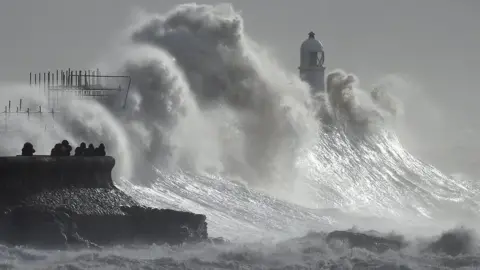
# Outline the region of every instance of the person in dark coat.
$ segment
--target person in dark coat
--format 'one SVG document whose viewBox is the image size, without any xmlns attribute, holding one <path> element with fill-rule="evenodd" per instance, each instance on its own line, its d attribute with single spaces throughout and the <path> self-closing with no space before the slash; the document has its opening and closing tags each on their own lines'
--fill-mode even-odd
<svg viewBox="0 0 480 270">
<path fill-rule="evenodd" d="M 95 148 L 94 148 L 93 144 L 89 144 L 88 148 L 85 150 L 85 154 L 83 155 L 88 156 L 94 156 L 95 152 Z"/>
<path fill-rule="evenodd" d="M 61 144 L 62 146 L 62 156 L 70 156 L 71 150 L 72 150 L 72 146 L 70 146 L 68 141 L 67 140 L 63 140 Z"/>
<path fill-rule="evenodd" d="M 30 142 L 26 142 L 23 147 L 21 151 L 22 151 L 22 156 L 34 156 L 32 155 L 36 152 L 33 146 Z"/>
<path fill-rule="evenodd" d="M 62 150 L 62 144 L 58 143 L 57 143 L 51 151 L 51 156 L 62 156 L 63 153 L 62 152 L 63 148 Z"/>
<path fill-rule="evenodd" d="M 105 156 L 106 154 L 105 147 L 103 143 L 101 143 L 98 148 L 95 149 L 95 151 L 94 155 L 97 156 Z"/>
<path fill-rule="evenodd" d="M 85 142 L 82 142 L 79 147 L 78 146 L 75 150 L 75 154 L 73 155 L 78 156 L 83 156 L 85 152 L 86 148 L 86 146 Z"/>
</svg>

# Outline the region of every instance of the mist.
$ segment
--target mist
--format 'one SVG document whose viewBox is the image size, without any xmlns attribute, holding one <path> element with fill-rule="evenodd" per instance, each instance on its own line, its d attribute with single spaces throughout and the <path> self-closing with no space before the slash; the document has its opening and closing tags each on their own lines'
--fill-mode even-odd
<svg viewBox="0 0 480 270">
<path fill-rule="evenodd" d="M 231 4 L 181 4 L 153 1 L 138 2 L 136 7 L 125 1 L 95 3 L 95 8 L 85 2 L 68 4 L 52 0 L 48 4 L 5 3 L 0 10 L 1 51 L 0 97 L 3 101 L 23 99 L 27 107 L 45 106 L 46 97 L 26 84 L 28 73 L 60 68 L 100 69 L 105 73 L 129 75 L 133 79 L 125 110 L 117 110 L 110 104 L 92 100 L 68 100 L 61 108 L 64 114 L 58 118 L 25 118 L 20 115 L 7 120 L 12 131 L 0 139 L 2 154 L 15 155 L 25 140 L 32 141 L 38 152 L 48 153 L 55 142 L 67 138 L 74 146 L 81 142 L 105 143 L 108 152 L 117 159 L 114 175 L 116 185 L 146 206 L 196 212 L 207 215 L 210 235 L 231 240 L 228 251 L 218 252 L 211 243 L 178 247 L 146 247 L 142 250 L 125 247 L 99 251 L 89 263 L 120 266 L 126 259 L 133 264 L 144 264 L 144 260 L 128 258 L 132 253 L 161 254 L 153 264 L 163 265 L 203 260 L 228 267 L 232 263 L 274 266 L 315 266 L 319 259 L 353 267 L 360 257 L 371 265 L 391 265 L 391 256 L 401 258 L 402 265 L 442 265 L 446 257 L 440 252 L 423 247 L 424 243 L 434 243 L 449 232 L 460 237 L 457 249 L 471 257 L 478 253 L 478 195 L 477 167 L 475 163 L 477 122 L 469 116 L 476 113 L 475 75 L 479 72 L 475 59 L 479 40 L 475 37 L 477 4 L 465 2 L 455 4 L 445 1 L 364 1 L 360 3 L 333 1 L 300 4 L 276 0 L 275 8 L 259 7 L 256 1 L 238 1 Z M 298 78 L 298 48 L 309 31 L 314 31 L 326 48 L 327 90 L 319 101 L 311 99 L 309 86 Z M 362 247 L 340 246 L 334 246 L 323 237 L 326 232 L 351 229 L 375 232 L 379 239 L 389 239 L 391 231 L 410 241 L 407 247 L 381 254 Z M 20 248 L 20 253 L 38 252 L 45 255 L 39 261 L 64 263 L 51 253 Z M 292 261 L 277 260 L 278 253 L 268 251 L 279 247 L 278 242 L 284 244 Z M 67 263 L 82 265 L 83 251 L 72 251 Z M 44 14 L 53 13 L 65 18 L 62 25 Z M 247 259 L 259 250 L 265 253 L 257 261 Z M 454 258 L 450 265 L 467 264 L 460 258 Z M 5 256 L 14 256 L 6 246 Z"/>
</svg>

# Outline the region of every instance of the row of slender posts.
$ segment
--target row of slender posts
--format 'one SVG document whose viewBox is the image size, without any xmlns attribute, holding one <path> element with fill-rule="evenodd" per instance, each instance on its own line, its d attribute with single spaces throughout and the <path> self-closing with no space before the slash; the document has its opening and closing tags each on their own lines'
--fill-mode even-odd
<svg viewBox="0 0 480 270">
<path fill-rule="evenodd" d="M 39 86 L 43 85 L 46 87 L 83 87 L 91 85 L 97 85 L 102 84 L 100 80 L 102 76 L 98 68 L 95 72 L 95 70 L 73 70 L 69 68 L 68 70 L 56 70 L 56 72 L 52 72 L 48 71 L 43 73 L 43 84 L 42 81 L 42 73 L 34 73 L 30 72 L 30 85 L 37 85 Z"/>
<path fill-rule="evenodd" d="M 53 119 L 58 111 L 56 109 L 60 99 L 72 93 L 82 92 L 81 94 L 96 96 L 96 92 L 101 91 L 116 92 L 122 90 L 121 86 L 106 88 L 102 85 L 106 80 L 118 78 L 127 80 L 128 84 L 125 94 L 122 108 L 125 108 L 131 82 L 130 76 L 106 75 L 102 75 L 99 70 L 75 70 L 69 69 L 67 70 L 56 70 L 56 72 L 50 72 L 36 73 L 30 72 L 30 86 L 37 86 L 41 92 L 41 87 L 47 96 L 47 102 L 46 107 L 38 106 L 38 110 L 28 108 L 24 109 L 23 102 L 21 98 L 16 109 L 12 107 L 12 101 L 8 101 L 8 105 L 4 107 L 4 112 L 0 111 L 5 117 L 5 130 L 8 130 L 8 119 L 14 114 L 26 114 L 29 120 L 31 115 L 51 114 Z M 73 92 L 66 92 L 73 89 Z"/>
<path fill-rule="evenodd" d="M 13 113 L 28 113 L 26 114 L 35 113 L 41 113 L 45 111 L 42 111 L 42 106 L 38 106 L 38 111 L 31 111 L 30 108 L 28 108 L 24 111 L 22 111 L 22 99 L 20 99 L 19 102 L 19 106 L 16 107 L 16 111 Z M 9 100 L 8 104 L 9 105 L 4 107 L 4 111 L 1 113 L 8 114 L 12 113 L 12 104 L 11 100 Z M 52 108 L 48 113 L 54 114 L 55 112 Z"/>
<path fill-rule="evenodd" d="M 72 91 L 80 91 L 74 93 L 79 96 L 98 97 L 104 98 L 103 97 L 118 93 L 125 89 L 116 79 L 124 80 L 123 82 L 127 83 L 126 88 L 125 95 L 122 108 L 126 108 L 127 98 L 130 90 L 131 80 L 130 76 L 120 75 L 102 75 L 99 69 L 93 70 L 73 70 L 70 68 L 67 70 L 56 70 L 56 72 L 52 72 L 34 73 L 30 72 L 30 86 L 36 86 L 40 92 L 43 88 L 44 93 L 47 97 L 47 108 L 49 109 L 58 104 L 60 99 L 71 95 Z"/>
<path fill-rule="evenodd" d="M 8 119 L 10 115 L 15 113 L 18 114 L 27 114 L 27 118 L 29 121 L 31 113 L 32 114 L 41 114 L 45 113 L 53 115 L 52 116 L 53 119 L 56 112 L 53 108 L 50 110 L 44 111 L 42 107 L 43 106 L 38 106 L 38 110 L 34 111 L 33 112 L 30 108 L 26 108 L 26 110 L 22 110 L 22 105 L 23 101 L 24 100 L 20 99 L 15 111 L 12 112 L 12 103 L 10 99 L 8 102 L 8 106 L 4 106 L 4 111 L 0 113 L 5 115 L 4 129 L 2 130 L 7 131 L 9 130 Z M 45 125 L 45 132 L 47 129 L 47 125 Z"/>
<path fill-rule="evenodd" d="M 46 108 L 38 105 L 38 110 L 28 108 L 24 109 L 22 105 L 23 101 L 24 100 L 20 99 L 16 110 L 12 111 L 12 102 L 8 100 L 8 105 L 4 107 L 4 112 L 0 111 L 0 115 L 4 113 L 5 119 L 5 130 L 8 130 L 8 120 L 12 114 L 26 114 L 29 120 L 31 114 L 51 114 L 53 119 L 56 113 L 55 104 L 58 105 L 59 97 L 62 98 L 67 92 L 61 90 L 74 90 L 74 93 L 81 92 L 86 92 L 86 95 L 91 95 L 90 92 L 101 91 L 122 91 L 121 86 L 106 88 L 101 84 L 108 82 L 106 80 L 113 78 L 117 78 L 126 79 L 128 83 L 123 104 L 123 108 L 125 108 L 131 82 L 131 78 L 128 76 L 102 75 L 98 69 L 94 70 L 73 70 L 69 68 L 68 70 L 57 70 L 54 72 L 49 71 L 41 73 L 36 73 L 30 72 L 30 86 L 37 86 L 40 91 L 43 85 L 43 89 L 47 95 L 47 101 Z"/>
</svg>

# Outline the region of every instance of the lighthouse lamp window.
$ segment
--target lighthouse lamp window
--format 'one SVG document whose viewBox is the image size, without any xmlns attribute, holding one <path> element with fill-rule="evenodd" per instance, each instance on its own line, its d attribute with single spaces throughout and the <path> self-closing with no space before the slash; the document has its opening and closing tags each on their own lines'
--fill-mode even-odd
<svg viewBox="0 0 480 270">
<path fill-rule="evenodd" d="M 314 67 L 318 66 L 318 53 L 316 52 L 310 52 L 309 55 L 309 65 L 310 67 Z"/>
</svg>

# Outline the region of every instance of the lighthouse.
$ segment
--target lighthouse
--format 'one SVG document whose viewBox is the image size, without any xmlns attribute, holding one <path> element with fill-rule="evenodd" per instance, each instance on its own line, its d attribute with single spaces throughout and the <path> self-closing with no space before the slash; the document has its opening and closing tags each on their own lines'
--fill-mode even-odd
<svg viewBox="0 0 480 270">
<path fill-rule="evenodd" d="M 315 37 L 315 33 L 310 32 L 307 39 L 301 44 L 300 51 L 300 62 L 299 71 L 301 79 L 307 82 L 311 87 L 312 95 L 314 95 L 325 90 L 325 84 L 324 80 L 325 70 L 324 64 L 325 56 L 323 46 Z"/>
</svg>

